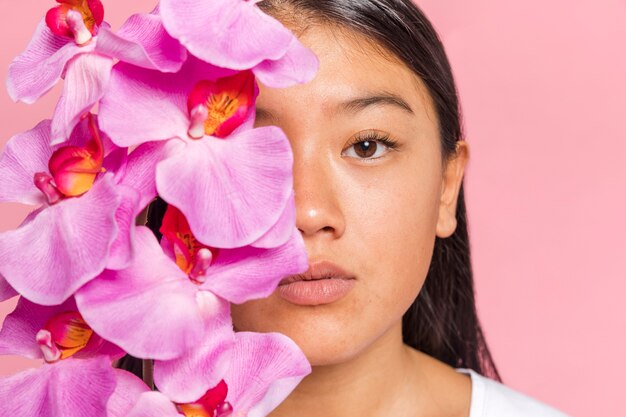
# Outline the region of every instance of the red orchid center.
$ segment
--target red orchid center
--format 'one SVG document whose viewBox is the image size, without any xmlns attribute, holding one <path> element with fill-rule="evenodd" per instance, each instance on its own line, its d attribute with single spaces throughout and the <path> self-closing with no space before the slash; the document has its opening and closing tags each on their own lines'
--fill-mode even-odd
<svg viewBox="0 0 626 417">
<path fill-rule="evenodd" d="M 43 354 L 45 361 L 49 363 L 64 359 L 73 355 L 85 347 L 88 343 L 93 334 L 93 330 L 86 324 L 79 312 L 74 311 L 59 313 L 47 321 L 43 328 L 36 334 L 36 340 Z"/>
<path fill-rule="evenodd" d="M 244 122 L 254 104 L 255 98 L 255 80 L 252 71 L 243 71 L 231 76 L 221 78 L 215 81 L 203 80 L 197 83 L 192 90 L 188 99 L 188 110 L 190 118 L 190 125 L 188 133 L 191 138 L 200 139 L 206 135 L 224 138 Z"/>
<path fill-rule="evenodd" d="M 83 45 L 89 42 L 97 33 L 99 27 L 102 23 L 104 18 L 104 9 L 100 0 L 57 0 L 60 5 L 49 10 L 46 15 L 46 23 L 49 29 L 57 35 L 73 38 L 78 45 Z"/>
<path fill-rule="evenodd" d="M 185 272 L 194 283 L 199 284 L 203 283 L 206 279 L 206 272 L 218 254 L 220 250 L 202 244 L 195 238 L 185 217 L 181 211 L 172 205 L 168 205 L 160 230 L 163 235 L 172 245 L 176 262 L 180 269 Z"/>
<path fill-rule="evenodd" d="M 49 204 L 53 204 L 66 197 L 77 197 L 88 191 L 93 185 L 98 174 L 102 172 L 104 155 L 103 145 L 93 115 L 88 114 L 91 138 L 83 147 L 75 146 L 65 146 L 58 149 L 52 154 L 48 164 L 50 174 L 38 171 L 34 176 L 34 183 L 46 197 Z"/>
<path fill-rule="evenodd" d="M 230 403 L 225 400 L 227 395 L 228 389 L 227 385 L 223 379 L 217 386 L 208 390 L 202 398 L 193 403 L 177 404 L 177 410 L 187 417 L 227 417 L 232 415 L 233 409 Z"/>
</svg>

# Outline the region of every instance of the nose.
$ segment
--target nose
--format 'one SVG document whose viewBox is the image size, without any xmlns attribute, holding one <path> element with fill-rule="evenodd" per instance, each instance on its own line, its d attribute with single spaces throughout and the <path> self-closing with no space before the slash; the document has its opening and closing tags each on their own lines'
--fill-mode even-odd
<svg viewBox="0 0 626 417">
<path fill-rule="evenodd" d="M 296 225 L 306 242 L 313 240 L 323 242 L 339 238 L 345 232 L 345 219 L 341 209 L 340 178 L 333 169 L 328 157 L 321 152 L 310 149 L 294 150 L 294 188 L 296 211 Z"/>
</svg>

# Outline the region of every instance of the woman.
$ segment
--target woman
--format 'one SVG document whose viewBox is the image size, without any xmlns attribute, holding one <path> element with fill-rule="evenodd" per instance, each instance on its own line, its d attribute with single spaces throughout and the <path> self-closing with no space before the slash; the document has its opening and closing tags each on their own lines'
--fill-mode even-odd
<svg viewBox="0 0 626 417">
<path fill-rule="evenodd" d="M 294 154 L 294 183 L 298 227 L 304 239 L 311 264 L 308 273 L 285 278 L 272 297 L 231 306 L 236 330 L 285 333 L 303 349 L 314 370 L 270 416 L 407 416 L 452 417 L 559 416 L 563 413 L 502 385 L 478 321 L 475 307 L 463 189 L 463 176 L 470 150 L 462 135 L 458 101 L 452 74 L 443 47 L 429 21 L 410 0 L 263 0 L 257 5 L 289 27 L 320 58 L 321 68 L 313 82 L 285 89 L 271 89 L 260 85 L 255 126 L 278 125 L 288 134 Z M 148 224 L 157 232 L 164 207 L 160 201 L 151 207 Z"/>
</svg>

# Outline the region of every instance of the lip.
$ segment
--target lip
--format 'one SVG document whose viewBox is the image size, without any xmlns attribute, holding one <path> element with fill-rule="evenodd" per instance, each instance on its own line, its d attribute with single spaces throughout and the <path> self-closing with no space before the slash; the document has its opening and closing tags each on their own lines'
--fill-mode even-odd
<svg viewBox="0 0 626 417">
<path fill-rule="evenodd" d="M 301 305 L 313 305 L 328 304 L 343 298 L 351 290 L 355 283 L 356 279 L 353 275 L 331 262 L 327 261 L 320 261 L 309 264 L 309 269 L 304 273 L 289 276 L 280 281 L 277 291 L 280 297 L 294 304 Z"/>
</svg>

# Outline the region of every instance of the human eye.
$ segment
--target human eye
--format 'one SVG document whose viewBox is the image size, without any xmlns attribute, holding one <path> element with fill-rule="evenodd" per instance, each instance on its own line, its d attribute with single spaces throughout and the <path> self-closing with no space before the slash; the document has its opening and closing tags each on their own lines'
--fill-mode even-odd
<svg viewBox="0 0 626 417">
<path fill-rule="evenodd" d="M 373 131 L 367 131 L 356 136 L 347 146 L 342 153 L 343 155 L 362 160 L 373 160 L 381 158 L 389 152 L 398 148 L 398 143 L 390 138 L 388 134 L 383 134 Z"/>
</svg>

